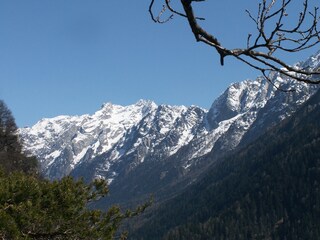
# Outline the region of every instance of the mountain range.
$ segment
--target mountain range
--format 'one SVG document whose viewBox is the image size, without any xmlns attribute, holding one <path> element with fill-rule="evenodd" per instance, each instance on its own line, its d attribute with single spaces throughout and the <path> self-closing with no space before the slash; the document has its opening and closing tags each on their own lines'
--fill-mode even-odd
<svg viewBox="0 0 320 240">
<path fill-rule="evenodd" d="M 317 86 L 300 83 L 278 73 L 271 73 L 268 79 L 261 77 L 232 84 L 215 100 L 209 110 L 194 106 L 187 107 L 183 106 L 158 105 L 151 101 L 141 100 L 131 106 L 121 106 L 110 103 L 103 104 L 100 110 L 92 115 L 72 116 L 60 116 L 48 119 L 43 119 L 31 127 L 21 128 L 19 132 L 25 146 L 25 152 L 34 155 L 39 159 L 43 175 L 50 179 L 59 179 L 67 175 L 71 175 L 77 178 L 81 177 L 88 181 L 97 178 L 104 178 L 110 183 L 111 195 L 100 205 L 117 202 L 126 205 L 135 204 L 153 193 L 157 199 L 164 200 L 175 195 L 197 180 L 206 169 L 222 156 L 226 156 L 237 149 L 255 141 L 266 131 L 291 115 L 316 92 Z M 297 67 L 309 67 L 315 69 L 320 67 L 320 52 L 303 62 L 296 64 Z M 294 92 L 285 92 L 281 89 L 294 89 Z"/>
<path fill-rule="evenodd" d="M 203 239 L 218 240 L 235 240 L 266 239 L 279 240 L 290 239 L 294 240 L 303 239 L 315 240 L 320 239 L 320 190 L 319 186 L 320 180 L 320 91 L 318 91 L 293 114 L 268 130 L 254 141 L 244 147 L 238 149 L 228 156 L 218 159 L 202 173 L 202 177 L 179 194 L 156 206 L 140 219 L 132 222 L 133 227 L 129 239 L 136 240 L 158 239 L 165 240 L 183 240 L 188 239 L 199 240 Z M 207 156 L 207 161 L 211 160 L 213 156 Z"/>
</svg>

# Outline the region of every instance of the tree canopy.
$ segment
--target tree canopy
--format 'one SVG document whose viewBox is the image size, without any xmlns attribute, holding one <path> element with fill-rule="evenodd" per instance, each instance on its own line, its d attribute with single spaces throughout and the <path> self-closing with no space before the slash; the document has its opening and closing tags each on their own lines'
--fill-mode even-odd
<svg viewBox="0 0 320 240">
<path fill-rule="evenodd" d="M 33 157 L 27 156 L 22 153 L 22 147 L 17 131 L 18 129 L 16 125 L 15 120 L 11 112 L 6 105 L 4 101 L 0 100 L 0 164 L 3 170 L 8 173 L 14 171 L 21 171 L 25 173 L 29 173 L 37 174 L 38 167 L 37 164 L 37 160 Z"/>
<path fill-rule="evenodd" d="M 87 204 L 98 199 L 108 193 L 108 189 L 105 180 L 97 180 L 87 186 L 82 180 L 76 181 L 70 177 L 66 177 L 59 181 L 40 180 L 36 177 L 20 173 L 14 173 L 7 176 L 2 173 L 0 175 L 0 237 L 7 239 L 104 239 L 108 240 L 113 238 L 123 220 L 142 212 L 147 205 L 139 207 L 134 211 L 125 211 L 124 214 L 118 206 L 112 206 L 105 212 L 98 210 L 90 210 Z"/>
<path fill-rule="evenodd" d="M 134 216 L 142 212 L 150 204 L 149 202 L 138 207 L 134 211 L 127 210 L 123 212 L 119 206 L 110 206 L 108 210 L 104 211 L 87 208 L 92 203 L 107 195 L 109 191 L 106 180 L 100 179 L 96 179 L 91 184 L 87 184 L 82 180 L 75 180 L 71 177 L 64 177 L 63 179 L 52 182 L 41 177 L 37 169 L 37 162 L 36 158 L 27 156 L 22 152 L 22 147 L 17 132 L 17 127 L 11 112 L 3 101 L 0 101 L 0 239 L 7 239 L 98 239 L 103 239 L 107 240 L 112 239 L 118 234 L 118 229 L 123 220 Z M 124 239 L 126 234 L 120 234 L 119 238 Z"/>
</svg>

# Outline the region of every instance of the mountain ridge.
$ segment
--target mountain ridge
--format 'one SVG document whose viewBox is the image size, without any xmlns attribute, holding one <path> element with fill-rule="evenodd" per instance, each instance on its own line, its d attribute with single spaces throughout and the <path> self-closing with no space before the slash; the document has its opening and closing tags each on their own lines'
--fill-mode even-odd
<svg viewBox="0 0 320 240">
<path fill-rule="evenodd" d="M 298 82 L 278 73 L 273 73 L 269 76 L 273 83 L 259 76 L 256 80 L 247 80 L 232 84 L 215 100 L 209 110 L 193 106 L 188 107 L 182 106 L 158 105 L 149 100 L 140 100 L 135 104 L 124 106 L 107 103 L 102 105 L 101 109 L 92 115 L 72 116 L 59 116 L 55 118 L 41 120 L 31 128 L 20 128 L 20 134 L 25 144 L 25 151 L 38 157 L 41 164 L 44 176 L 51 179 L 56 179 L 70 174 L 75 177 L 83 177 L 87 182 L 97 177 L 107 179 L 115 195 L 124 190 L 124 195 L 120 198 L 109 201 L 126 202 L 129 196 L 135 191 L 143 195 L 147 195 L 161 188 L 166 183 L 167 189 L 192 182 L 210 162 L 203 161 L 203 157 L 210 153 L 216 159 L 220 156 L 224 155 L 240 146 L 250 143 L 265 131 L 290 115 L 316 91 L 317 87 Z M 320 52 L 306 60 L 314 69 L 320 66 Z M 285 93 L 278 88 L 294 88 L 295 92 Z M 153 184 L 144 180 L 153 179 Z M 150 188 L 147 184 L 152 185 L 154 189 Z"/>
<path fill-rule="evenodd" d="M 201 179 L 180 194 L 160 205 L 155 207 L 154 211 L 147 213 L 141 221 L 137 221 L 136 229 L 128 239 L 259 239 L 319 239 L 319 211 L 320 193 L 319 189 L 320 155 L 319 147 L 320 139 L 319 135 L 320 131 L 320 89 L 296 112 L 253 142 L 229 156 L 221 159 L 205 171 Z"/>
</svg>

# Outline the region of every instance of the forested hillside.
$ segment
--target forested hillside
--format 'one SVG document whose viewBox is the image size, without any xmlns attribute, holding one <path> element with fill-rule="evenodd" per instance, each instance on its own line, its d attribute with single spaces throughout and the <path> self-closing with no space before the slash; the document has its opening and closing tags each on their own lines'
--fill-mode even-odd
<svg viewBox="0 0 320 240">
<path fill-rule="evenodd" d="M 225 159 L 222 159 L 209 169 L 203 178 L 179 196 L 163 204 L 154 212 L 145 217 L 145 224 L 132 234 L 131 239 L 226 239 L 230 240 L 235 239 L 320 239 L 320 185 L 320 92 L 318 91 L 296 114 L 268 132 L 253 143 Z"/>
</svg>

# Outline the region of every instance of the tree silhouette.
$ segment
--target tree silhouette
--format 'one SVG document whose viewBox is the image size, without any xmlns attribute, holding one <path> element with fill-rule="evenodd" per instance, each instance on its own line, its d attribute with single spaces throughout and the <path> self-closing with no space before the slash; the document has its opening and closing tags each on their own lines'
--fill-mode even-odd
<svg viewBox="0 0 320 240">
<path fill-rule="evenodd" d="M 17 127 L 15 123 L 14 117 L 13 117 L 11 112 L 8 108 L 4 102 L 4 101 L 0 100 L 0 151 L 9 152 L 13 152 L 13 151 L 17 152 L 21 152 L 21 146 L 18 140 L 17 132 Z"/>
<path fill-rule="evenodd" d="M 33 157 L 26 156 L 22 152 L 22 146 L 18 136 L 18 129 L 13 116 L 11 112 L 6 105 L 4 101 L 0 100 L 0 167 L 2 167 L 4 171 L 8 173 L 14 171 L 21 171 L 25 173 L 33 174 L 37 174 L 38 171 L 37 166 L 37 160 Z"/>
<path fill-rule="evenodd" d="M 257 14 L 254 14 L 247 10 L 248 17 L 253 21 L 256 26 L 257 32 L 256 34 L 249 33 L 246 41 L 246 48 L 241 48 L 229 49 L 223 46 L 216 36 L 209 33 L 197 23 L 200 20 L 205 20 L 196 16 L 192 6 L 193 3 L 204 2 L 207 0 L 180 0 L 183 10 L 180 12 L 172 8 L 171 3 L 175 0 L 164 0 L 163 8 L 158 15 L 154 15 L 153 8 L 156 0 L 151 0 L 149 7 L 149 11 L 154 22 L 159 23 L 165 23 L 172 19 L 174 15 L 186 18 L 197 42 L 202 42 L 214 48 L 220 56 L 220 63 L 224 66 L 224 60 L 226 56 L 231 56 L 259 71 L 270 81 L 269 76 L 270 71 L 275 71 L 293 79 L 310 84 L 320 84 L 319 76 L 320 74 L 320 69 L 303 68 L 296 66 L 291 66 L 276 56 L 276 53 L 281 52 L 289 53 L 300 52 L 315 46 L 320 42 L 319 21 L 318 10 L 320 6 L 309 7 L 310 0 L 298 0 L 301 4 L 301 10 L 296 21 L 292 15 L 288 13 L 288 8 L 295 0 L 261 0 L 258 6 Z M 165 11 L 170 11 L 170 15 L 167 19 L 161 20 Z M 290 25 L 295 22 L 293 27 Z M 291 22 L 289 27 L 288 22 Z"/>
</svg>

